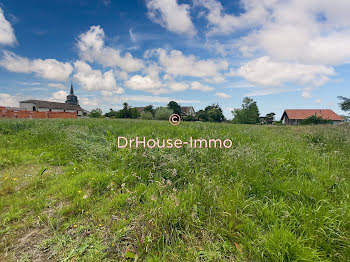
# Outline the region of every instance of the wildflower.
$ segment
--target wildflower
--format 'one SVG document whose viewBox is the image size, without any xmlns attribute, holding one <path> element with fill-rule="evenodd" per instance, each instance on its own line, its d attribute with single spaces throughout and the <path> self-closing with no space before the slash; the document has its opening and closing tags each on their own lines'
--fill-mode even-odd
<svg viewBox="0 0 350 262">
<path fill-rule="evenodd" d="M 97 225 L 100 227 L 102 227 L 102 224 Z"/>
<path fill-rule="evenodd" d="M 13 181 L 16 181 L 17 179 L 18 178 L 13 178 Z"/>
<path fill-rule="evenodd" d="M 83 199 L 87 199 L 88 197 L 89 196 L 85 195 L 84 194 Z"/>
<path fill-rule="evenodd" d="M 76 228 L 79 226 L 75 224 L 73 227 Z"/>
<path fill-rule="evenodd" d="M 9 179 L 7 178 L 9 177 L 5 177 L 5 180 Z"/>
<path fill-rule="evenodd" d="M 80 195 L 81 191 L 82 190 L 80 190 L 76 192 L 78 192 Z"/>
</svg>

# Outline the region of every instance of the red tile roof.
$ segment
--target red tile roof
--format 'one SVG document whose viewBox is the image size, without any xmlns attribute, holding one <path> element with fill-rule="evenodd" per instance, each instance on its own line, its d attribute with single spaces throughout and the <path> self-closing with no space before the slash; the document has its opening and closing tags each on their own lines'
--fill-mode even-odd
<svg viewBox="0 0 350 262">
<path fill-rule="evenodd" d="M 287 114 L 288 118 L 291 119 L 305 119 L 313 115 L 315 115 L 318 117 L 322 117 L 323 119 L 327 119 L 335 121 L 337 120 L 339 121 L 343 121 L 344 119 L 340 116 L 338 115 L 330 109 L 288 109 L 283 113 Z"/>
</svg>

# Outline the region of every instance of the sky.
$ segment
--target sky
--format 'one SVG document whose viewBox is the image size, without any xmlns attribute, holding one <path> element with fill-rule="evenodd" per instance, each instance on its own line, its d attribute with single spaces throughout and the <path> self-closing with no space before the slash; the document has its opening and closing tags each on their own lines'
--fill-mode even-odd
<svg viewBox="0 0 350 262">
<path fill-rule="evenodd" d="M 285 109 L 322 109 L 329 108 L 340 114 L 345 114 L 339 108 L 337 96 L 350 97 L 350 0 L 146 0 L 0 0 L 0 106 L 19 106 L 19 100 L 34 99 L 64 102 L 72 82 L 82 108 L 89 110 L 99 107 L 106 113 L 111 108 L 118 110 L 125 101 L 132 106 L 165 106 L 171 99 L 183 106 L 193 106 L 196 111 L 214 103 L 219 103 L 228 119 L 232 118 L 231 110 L 240 108 L 244 97 L 248 96 L 256 100 L 262 116 L 273 111 L 279 119 Z"/>
</svg>

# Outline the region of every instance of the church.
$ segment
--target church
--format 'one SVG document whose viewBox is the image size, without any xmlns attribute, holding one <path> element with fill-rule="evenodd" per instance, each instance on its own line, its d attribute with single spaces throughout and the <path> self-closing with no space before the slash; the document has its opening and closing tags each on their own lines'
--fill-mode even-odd
<svg viewBox="0 0 350 262">
<path fill-rule="evenodd" d="M 47 101 L 37 100 L 29 100 L 21 101 L 20 104 L 20 108 L 28 111 L 49 112 L 64 112 L 77 113 L 77 117 L 81 117 L 88 116 L 89 112 L 80 107 L 79 102 L 77 97 L 74 93 L 73 85 L 71 84 L 70 94 L 68 95 L 66 100 L 65 103 Z"/>
</svg>

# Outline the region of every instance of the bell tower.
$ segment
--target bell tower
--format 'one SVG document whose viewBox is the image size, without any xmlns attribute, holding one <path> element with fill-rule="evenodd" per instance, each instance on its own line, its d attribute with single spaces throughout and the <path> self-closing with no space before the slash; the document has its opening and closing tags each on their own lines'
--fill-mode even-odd
<svg viewBox="0 0 350 262">
<path fill-rule="evenodd" d="M 71 85 L 70 94 L 68 95 L 65 103 L 73 105 L 79 105 L 78 101 L 77 96 L 74 95 L 74 91 L 72 83 Z"/>
</svg>

